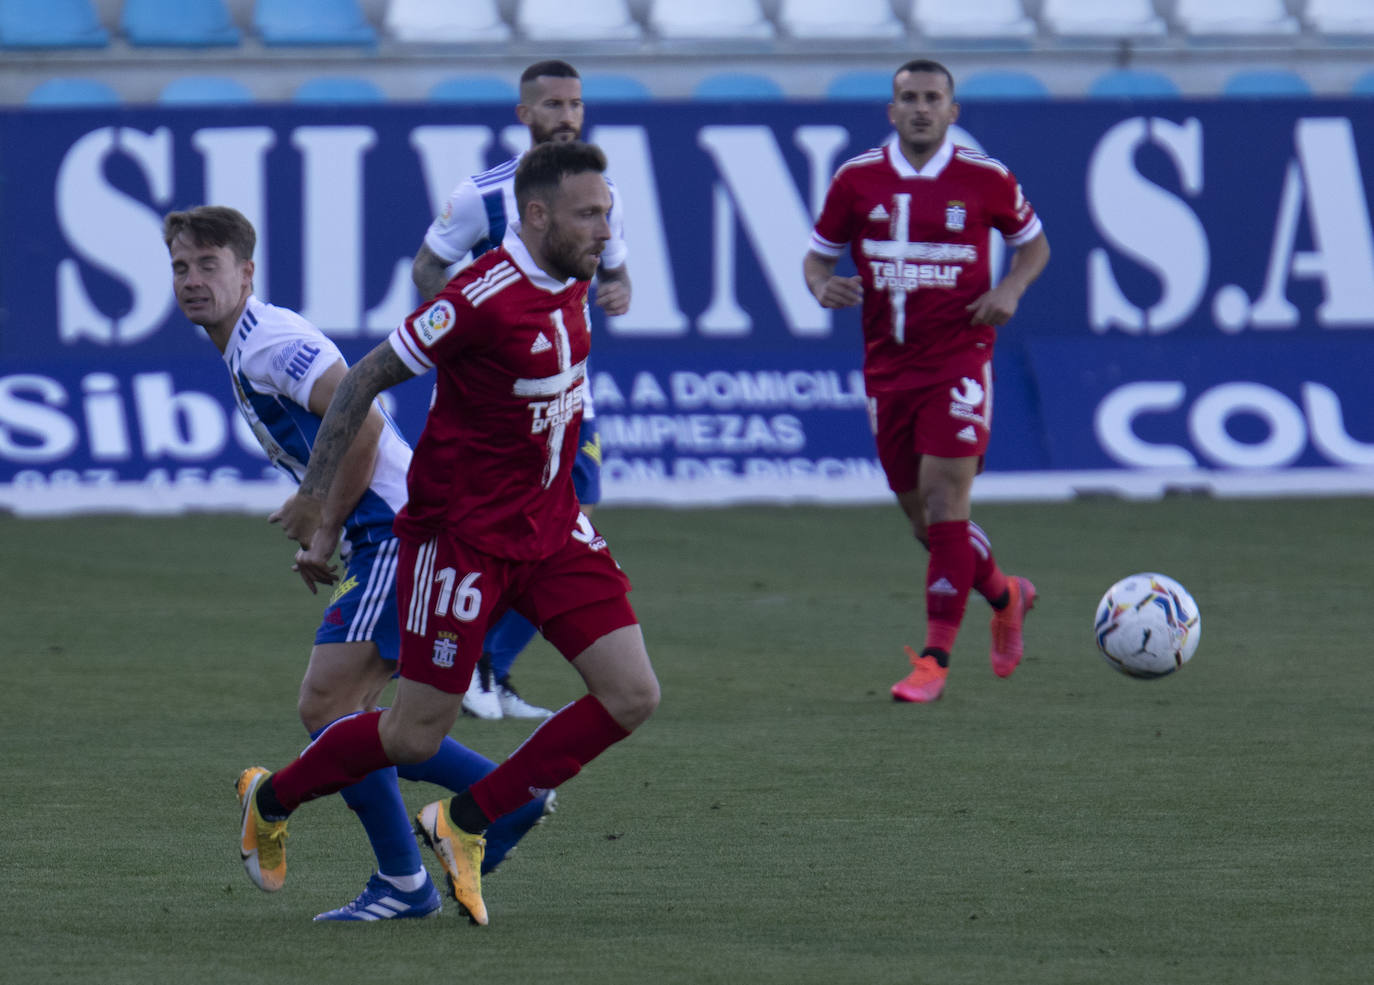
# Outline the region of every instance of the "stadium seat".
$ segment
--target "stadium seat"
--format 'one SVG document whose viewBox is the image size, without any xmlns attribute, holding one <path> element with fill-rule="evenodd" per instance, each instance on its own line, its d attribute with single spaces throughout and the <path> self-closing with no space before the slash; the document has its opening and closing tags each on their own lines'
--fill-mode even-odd
<svg viewBox="0 0 1374 985">
<path fill-rule="evenodd" d="M 610 74 L 584 75 L 582 79 L 582 91 L 584 100 L 590 103 L 617 102 L 647 102 L 653 99 L 652 93 L 646 85 L 634 77 Z"/>
<path fill-rule="evenodd" d="M 785 98 L 782 87 L 770 77 L 752 73 L 719 73 L 707 77 L 700 82 L 693 91 L 693 99 L 706 101 L 759 100 L 780 100 Z"/>
<path fill-rule="evenodd" d="M 29 48 L 103 47 L 109 44 L 109 34 L 101 24 L 91 0 L 0 0 L 0 47 Z"/>
<path fill-rule="evenodd" d="M 1188 37 L 1249 36 L 1257 37 L 1290 35 L 1298 32 L 1298 22 L 1288 14 L 1284 0 L 1178 0 L 1173 16 Z"/>
<path fill-rule="evenodd" d="M 1026 16 L 1020 0 L 911 0 L 909 22 L 921 34 L 931 38 L 981 39 L 999 41 L 1026 41 L 1034 35 L 1036 30 L 1034 22 Z"/>
<path fill-rule="evenodd" d="M 519 102 L 518 89 L 511 83 L 493 76 L 456 76 L 441 80 L 430 89 L 428 95 L 429 99 L 442 102 L 481 103 L 500 103 L 514 105 Z"/>
<path fill-rule="evenodd" d="M 207 76 L 185 76 L 173 80 L 164 87 L 158 98 L 158 103 L 183 105 L 196 104 L 241 104 L 254 102 L 254 97 L 250 89 L 242 83 L 230 78 Z"/>
<path fill-rule="evenodd" d="M 519 0 L 516 18 L 518 28 L 527 39 L 538 41 L 637 41 L 643 33 L 632 17 L 626 0 Z"/>
<path fill-rule="evenodd" d="M 1156 14 L 1151 0 L 1045 0 L 1041 13 L 1041 22 L 1050 33 L 1067 38 L 1135 38 L 1158 37 L 1167 34 L 1167 25 Z"/>
<path fill-rule="evenodd" d="M 120 105 L 123 101 L 118 92 L 103 82 L 81 78 L 53 78 L 45 81 L 32 90 L 26 100 L 27 105 L 41 107 L 71 107 Z"/>
<path fill-rule="evenodd" d="M 785 33 L 797 39 L 812 40 L 871 40 L 896 39 L 905 35 L 905 27 L 894 16 L 889 0 L 846 0 L 842 4 L 831 0 L 782 0 L 777 17 L 779 25 Z"/>
<path fill-rule="evenodd" d="M 1374 97 L 1374 71 L 1370 71 L 1360 76 L 1353 84 L 1350 91 L 1352 95 L 1364 97 Z"/>
<path fill-rule="evenodd" d="M 667 40 L 706 40 L 717 42 L 740 40 L 770 40 L 776 35 L 772 24 L 765 16 L 758 0 L 652 0 L 649 10 L 648 21 L 660 38 Z"/>
<path fill-rule="evenodd" d="M 256 0 L 253 23 L 263 42 L 269 45 L 369 45 L 376 43 L 376 34 L 363 15 L 357 0 Z"/>
<path fill-rule="evenodd" d="M 893 93 L 893 73 L 888 71 L 857 70 L 841 73 L 834 77 L 826 87 L 826 98 L 834 100 L 850 100 L 870 102 L 880 100 L 890 103 Z"/>
<path fill-rule="evenodd" d="M 223 0 L 125 0 L 120 19 L 121 31 L 130 44 L 138 46 L 181 46 L 192 47 L 234 45 L 240 42 L 240 33 L 233 23 Z"/>
<path fill-rule="evenodd" d="M 1145 99 L 1176 98 L 1180 96 L 1180 88 L 1167 76 L 1157 71 L 1129 69 L 1119 69 L 1106 72 L 1092 82 L 1087 93 L 1088 97 L 1106 99 Z"/>
<path fill-rule="evenodd" d="M 987 71 L 974 74 L 956 84 L 956 98 L 960 101 L 1020 99 L 1043 99 L 1049 97 L 1049 89 L 1036 77 L 1028 73 L 1015 71 Z"/>
<path fill-rule="evenodd" d="M 511 29 L 502 19 L 496 0 L 390 0 L 387 6 L 384 23 L 387 33 L 397 41 L 427 43 L 474 43 L 509 40 Z"/>
<path fill-rule="evenodd" d="M 1366 38 L 1374 34 L 1374 5 L 1367 0 L 1307 0 L 1303 12 L 1303 17 L 1314 32 L 1329 38 Z"/>
<path fill-rule="evenodd" d="M 322 76 L 305 81 L 293 93 L 293 101 L 300 103 L 343 103 L 366 104 L 386 101 L 385 93 L 374 83 L 364 78 L 348 77 Z"/>
<path fill-rule="evenodd" d="M 1238 72 L 1228 78 L 1223 86 L 1222 94 L 1227 97 L 1258 98 L 1277 97 L 1301 98 L 1311 96 L 1310 86 L 1302 77 L 1291 71 L 1276 69 L 1265 69 Z"/>
</svg>

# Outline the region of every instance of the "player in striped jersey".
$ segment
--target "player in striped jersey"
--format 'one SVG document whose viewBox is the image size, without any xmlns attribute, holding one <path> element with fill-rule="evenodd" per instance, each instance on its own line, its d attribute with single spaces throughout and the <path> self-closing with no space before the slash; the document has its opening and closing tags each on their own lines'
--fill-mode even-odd
<svg viewBox="0 0 1374 985">
<path fill-rule="evenodd" d="M 959 116 L 951 74 L 937 62 L 916 59 L 896 70 L 888 112 L 896 133 L 889 142 L 847 161 L 833 178 L 802 268 L 809 288 L 823 307 L 862 305 L 865 381 L 880 462 L 916 537 L 930 551 L 926 577 L 926 641 L 919 654 L 907 646 L 912 671 L 891 688 L 896 701 L 927 702 L 939 698 L 946 683 L 950 656 L 971 587 L 993 604 L 990 661 L 998 677 L 1009 676 L 1023 657 L 1022 622 L 1035 599 L 1035 587 L 1025 578 L 1002 574 L 984 532 L 970 520 L 971 489 L 987 448 L 992 416 L 992 355 L 997 329 L 1015 313 L 1021 296 L 1048 263 L 1049 249 L 1040 221 L 1011 172 L 998 161 L 952 142 L 947 131 Z M 1015 250 L 1006 277 L 993 286 L 987 246 L 994 230 Z M 858 273 L 838 276 L 835 265 L 848 247 Z"/>
<path fill-rule="evenodd" d="M 426 300 L 434 298 L 467 259 L 474 259 L 501 244 L 508 224 L 518 223 L 514 191 L 514 173 L 523 154 L 457 184 L 440 215 L 433 220 L 417 253 L 412 277 Z M 536 629 L 514 610 L 492 628 L 463 702 L 464 713 L 483 719 L 510 717 L 548 717 L 550 711 L 524 701 L 510 683 L 510 670 L 518 655 L 535 635 Z M 580 139 L 584 113 L 579 75 L 573 66 L 562 60 L 546 60 L 531 65 L 522 73 L 517 118 L 528 127 L 532 147 L 547 142 Z M 613 201 L 609 219 L 611 236 L 603 251 L 597 273 L 596 303 L 610 316 L 627 312 L 631 294 L 621 216 L 620 199 L 613 183 L 607 181 Z M 601 446 L 590 391 L 584 395 L 583 421 L 573 475 L 574 485 L 584 512 L 590 516 L 600 497 Z"/>
<path fill-rule="evenodd" d="M 489 624 L 512 607 L 527 617 L 582 677 L 588 692 L 547 719 L 508 759 L 464 793 L 423 807 L 416 824 L 443 864 L 454 896 L 477 924 L 488 923 L 480 877 L 485 831 L 538 790 L 555 788 L 648 719 L 658 705 L 659 689 L 628 594 L 630 583 L 579 506 L 571 480 L 590 347 L 586 295 L 608 235 L 609 198 L 601 150 L 579 142 L 537 145 L 521 162 L 515 179 L 522 224 L 445 286 L 435 301 L 414 311 L 391 335 L 347 372 L 320 428 L 314 456 L 298 491 L 278 512 L 285 534 L 309 547 L 338 466 L 378 393 L 433 368 L 437 377 L 435 396 L 408 475 L 408 498 L 393 527 L 401 541 L 397 601 L 402 620 L 400 678 L 391 708 L 341 721 L 291 763 L 255 785 L 246 803 L 241 838 L 257 847 L 246 871 L 261 886 L 261 871 L 285 871 L 282 841 L 288 816 L 302 804 L 354 782 L 375 768 L 426 759 L 456 721 Z"/>
<path fill-rule="evenodd" d="M 395 579 L 399 544 L 391 527 L 406 498 L 406 474 L 412 451 L 380 408 L 374 405 L 331 486 L 320 523 L 308 549 L 298 550 L 293 567 L 311 590 L 337 583 L 318 629 L 300 691 L 298 712 L 313 740 L 336 720 L 376 707 L 381 691 L 395 672 L 399 643 Z M 235 210 L 210 205 L 167 215 L 164 227 L 178 303 L 188 319 L 200 326 L 223 355 L 236 404 L 271 462 L 298 483 L 306 472 L 321 418 L 347 368 L 336 345 L 317 328 L 294 311 L 267 304 L 252 294 L 254 228 Z M 396 769 L 375 772 L 341 793 L 363 824 L 376 854 L 378 870 L 362 894 L 348 905 L 316 917 L 325 920 L 365 920 L 423 916 L 440 908 L 439 896 L 423 865 L 397 785 Z M 459 792 L 493 769 L 495 764 L 447 738 L 434 758 L 400 771 L 407 779 L 430 781 Z M 544 815 L 545 797 L 511 815 L 488 855 L 489 869 Z M 346 569 L 341 581 L 331 561 L 336 545 Z"/>
</svg>

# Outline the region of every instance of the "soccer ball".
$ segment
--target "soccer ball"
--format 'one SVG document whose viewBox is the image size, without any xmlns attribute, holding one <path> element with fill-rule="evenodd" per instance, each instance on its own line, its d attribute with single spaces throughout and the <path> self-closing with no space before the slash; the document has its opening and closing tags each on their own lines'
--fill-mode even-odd
<svg viewBox="0 0 1374 985">
<path fill-rule="evenodd" d="M 1123 674 L 1140 679 L 1155 679 L 1175 672 L 1194 655 L 1200 638 L 1200 614 L 1196 602 L 1182 585 L 1165 575 L 1147 572 L 1127 576 L 1110 587 L 1097 606 L 1094 630 L 1098 647 L 1108 664 Z"/>
</svg>

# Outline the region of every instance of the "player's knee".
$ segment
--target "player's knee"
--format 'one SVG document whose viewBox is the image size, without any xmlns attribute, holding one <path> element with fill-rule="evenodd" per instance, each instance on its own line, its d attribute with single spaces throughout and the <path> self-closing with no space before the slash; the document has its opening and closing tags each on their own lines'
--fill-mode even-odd
<svg viewBox="0 0 1374 985">
<path fill-rule="evenodd" d="M 388 727 L 387 717 L 385 714 L 379 724 L 379 733 L 384 749 L 391 760 L 398 764 L 409 764 L 422 762 L 431 758 L 438 752 L 443 738 L 443 733 L 421 728 L 403 728 Z"/>
<path fill-rule="evenodd" d="M 613 693 L 598 697 L 615 720 L 628 731 L 633 731 L 649 719 L 657 708 L 661 699 L 661 690 L 656 676 L 651 671 L 620 682 Z"/>
</svg>

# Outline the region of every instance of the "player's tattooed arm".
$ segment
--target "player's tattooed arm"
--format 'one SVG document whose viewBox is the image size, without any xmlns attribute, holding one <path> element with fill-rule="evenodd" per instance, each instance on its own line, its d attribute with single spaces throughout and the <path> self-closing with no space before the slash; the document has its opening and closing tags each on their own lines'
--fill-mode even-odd
<svg viewBox="0 0 1374 985">
<path fill-rule="evenodd" d="M 348 371 L 339 383 L 316 436 L 308 466 L 297 493 L 288 499 L 270 519 L 281 524 L 285 535 L 308 548 L 320 522 L 324 501 L 347 451 L 368 415 L 374 400 L 379 393 L 415 375 L 396 355 L 389 342 L 384 340 Z"/>
<path fill-rule="evenodd" d="M 322 498 L 331 485 L 343 456 L 351 445 L 378 394 L 414 375 L 396 354 L 387 341 L 383 341 L 351 368 L 340 382 L 322 422 L 313 447 L 309 466 L 299 488 L 302 494 Z"/>
</svg>

